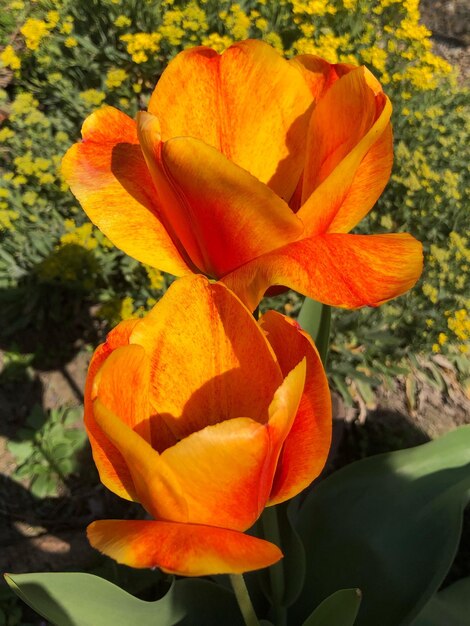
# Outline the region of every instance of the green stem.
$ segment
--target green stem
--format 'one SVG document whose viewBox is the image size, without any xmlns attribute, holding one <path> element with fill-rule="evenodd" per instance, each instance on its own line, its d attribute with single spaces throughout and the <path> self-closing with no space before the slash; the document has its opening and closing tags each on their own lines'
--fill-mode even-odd
<svg viewBox="0 0 470 626">
<path fill-rule="evenodd" d="M 260 626 L 260 625 L 253 607 L 246 584 L 242 575 L 231 574 L 229 577 L 246 626 Z"/>
<path fill-rule="evenodd" d="M 282 602 L 284 594 L 285 581 L 284 578 L 284 569 L 281 561 L 273 565 L 268 569 L 270 581 L 273 619 L 276 626 L 285 626 L 286 622 L 286 611 Z M 281 539 L 276 507 L 272 506 L 265 509 L 261 518 L 264 532 L 264 538 L 280 547 L 281 545 Z"/>
</svg>

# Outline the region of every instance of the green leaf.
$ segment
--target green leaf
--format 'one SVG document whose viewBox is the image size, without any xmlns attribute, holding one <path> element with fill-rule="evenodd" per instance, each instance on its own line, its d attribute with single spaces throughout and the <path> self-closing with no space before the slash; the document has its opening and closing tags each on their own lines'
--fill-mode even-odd
<svg viewBox="0 0 470 626">
<path fill-rule="evenodd" d="M 470 576 L 457 582 L 432 597 L 430 601 L 416 619 L 411 626 L 468 626 L 470 619 Z"/>
<path fill-rule="evenodd" d="M 437 440 L 416 448 L 384 454 L 354 463 L 337 472 L 315 487 L 300 511 L 298 529 L 306 549 L 306 587 L 292 610 L 299 623 L 325 598 L 339 588 L 360 588 L 364 596 L 356 626 L 408 626 L 440 586 L 455 556 L 461 531 L 462 512 L 470 494 L 470 426 L 464 426 Z"/>
<path fill-rule="evenodd" d="M 242 626 L 243 622 L 233 593 L 206 580 L 186 579 L 176 581 L 164 597 L 154 602 L 146 602 L 136 598 L 106 580 L 93 575 L 81 573 L 36 573 L 32 574 L 6 575 L 6 580 L 15 593 L 37 612 L 57 626 L 109 626 L 113 624 L 121 626 L 199 626 L 221 626 Z"/>
<path fill-rule="evenodd" d="M 316 345 L 324 365 L 328 354 L 331 319 L 331 307 L 306 297 L 302 306 L 297 320 L 301 327 L 309 333 Z"/>
<path fill-rule="evenodd" d="M 302 626 L 353 626 L 355 622 L 361 603 L 361 593 L 359 589 L 344 589 L 336 592 L 324 600 L 307 619 Z"/>
</svg>

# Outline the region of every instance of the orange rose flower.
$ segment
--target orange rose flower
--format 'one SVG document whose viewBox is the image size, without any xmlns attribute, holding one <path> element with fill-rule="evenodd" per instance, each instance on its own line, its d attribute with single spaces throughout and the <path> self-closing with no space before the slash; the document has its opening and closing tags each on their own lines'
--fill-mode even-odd
<svg viewBox="0 0 470 626">
<path fill-rule="evenodd" d="M 389 179 L 392 163 L 391 105 L 378 82 L 366 68 L 331 64 L 309 54 L 287 61 L 266 43 L 249 40 L 231 46 L 222 55 L 204 46 L 179 53 L 164 71 L 149 102 L 148 112 L 138 113 L 136 122 L 110 106 L 94 112 L 82 126 L 83 141 L 70 148 L 63 161 L 63 175 L 90 218 L 117 246 L 140 261 L 179 276 L 194 272 L 223 280 L 253 311 L 269 285 L 285 285 L 326 304 L 351 308 L 379 304 L 407 291 L 416 281 L 422 270 L 421 245 L 407 233 L 363 236 L 346 234 L 370 211 Z"/>
<path fill-rule="evenodd" d="M 204 276 L 190 276 L 178 280 L 145 318 L 122 322 L 108 336 L 107 341 L 97 349 L 91 362 L 85 392 L 85 422 L 101 481 L 119 496 L 141 502 L 153 520 L 103 520 L 92 523 L 87 530 L 90 544 L 120 562 L 135 567 L 159 567 L 168 572 L 190 576 L 243 572 L 268 566 L 283 557 L 277 545 L 243 533 L 258 519 L 265 506 L 288 500 L 307 486 L 321 472 L 329 449 L 331 434 L 331 405 L 327 381 L 318 353 L 310 338 L 291 320 L 271 310 L 257 322 L 240 300 L 221 283 L 211 284 Z"/>
</svg>

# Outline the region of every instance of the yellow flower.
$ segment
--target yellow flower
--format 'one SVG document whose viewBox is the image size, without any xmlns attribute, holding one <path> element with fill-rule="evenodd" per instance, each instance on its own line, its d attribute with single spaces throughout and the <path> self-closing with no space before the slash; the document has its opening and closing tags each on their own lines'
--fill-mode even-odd
<svg viewBox="0 0 470 626">
<path fill-rule="evenodd" d="M 19 214 L 17 211 L 1 208 L 0 209 L 0 230 L 14 230 L 13 221 L 19 218 Z"/>
<path fill-rule="evenodd" d="M 38 196 L 36 192 L 32 191 L 26 191 L 22 196 L 24 203 L 30 206 L 32 206 L 36 203 Z"/>
<path fill-rule="evenodd" d="M 215 50 L 220 54 L 224 52 L 233 42 L 231 38 L 225 35 L 220 35 L 217 33 L 212 33 L 201 39 L 201 45 L 207 46 Z"/>
<path fill-rule="evenodd" d="M 131 25 L 131 21 L 127 16 L 123 15 L 119 15 L 114 21 L 114 25 L 118 28 L 124 28 Z"/>
<path fill-rule="evenodd" d="M 72 48 L 78 45 L 78 41 L 73 37 L 67 37 L 64 42 L 64 45 L 68 48 Z"/>
<path fill-rule="evenodd" d="M 107 72 L 107 76 L 105 82 L 107 89 L 111 89 L 119 87 L 125 81 L 128 76 L 127 72 L 122 69 L 113 69 Z"/>
<path fill-rule="evenodd" d="M 147 53 L 157 52 L 159 43 L 162 37 L 161 33 L 148 33 L 140 32 L 138 33 L 121 35 L 120 40 L 126 43 L 126 51 L 132 56 L 132 60 L 136 63 L 141 63 L 146 62 L 149 58 Z"/>
<path fill-rule="evenodd" d="M 18 70 L 21 66 L 21 62 L 20 58 L 16 54 L 14 49 L 11 45 L 7 45 L 4 50 L 0 54 L 0 60 L 4 67 L 9 67 L 13 70 Z"/>
<path fill-rule="evenodd" d="M 20 31 L 25 38 L 25 42 L 27 47 L 31 50 L 36 50 L 39 46 L 41 39 L 48 34 L 48 24 L 42 20 L 39 20 L 35 18 L 29 18 L 21 28 Z"/>
<path fill-rule="evenodd" d="M 60 15 L 58 11 L 53 10 L 47 12 L 46 16 L 49 26 L 49 28 L 54 28 L 58 23 L 60 19 Z"/>
<path fill-rule="evenodd" d="M 105 94 L 95 89 L 90 89 L 79 93 L 80 99 L 89 105 L 94 105 L 98 106 L 102 104 L 102 103 L 105 98 Z"/>
<path fill-rule="evenodd" d="M 146 265 L 145 268 L 148 276 L 151 289 L 160 290 L 164 285 L 164 279 L 162 273 L 157 269 Z"/>
<path fill-rule="evenodd" d="M 3 127 L 5 128 L 0 129 L 0 143 L 2 143 L 13 137 L 15 134 L 13 130 L 7 127 Z"/>
<path fill-rule="evenodd" d="M 439 345 L 443 345 L 447 342 L 448 338 L 446 334 L 441 332 L 438 336 L 438 341 Z"/>
</svg>

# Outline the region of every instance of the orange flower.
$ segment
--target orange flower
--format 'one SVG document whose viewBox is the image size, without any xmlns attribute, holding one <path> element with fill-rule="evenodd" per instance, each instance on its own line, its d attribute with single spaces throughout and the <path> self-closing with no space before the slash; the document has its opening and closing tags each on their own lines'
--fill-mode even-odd
<svg viewBox="0 0 470 626">
<path fill-rule="evenodd" d="M 92 523 L 87 530 L 92 545 L 118 561 L 134 567 L 159 567 L 168 572 L 191 576 L 221 573 L 239 573 L 268 566 L 283 557 L 276 545 L 243 533 L 258 519 L 264 507 L 287 500 L 305 488 L 322 470 L 331 441 L 331 407 L 327 381 L 315 345 L 296 323 L 276 312 L 269 312 L 257 323 L 240 300 L 221 283 L 212 284 L 203 276 L 188 276 L 176 281 L 145 319 L 123 321 L 108 335 L 107 342 L 98 347 L 91 362 L 85 393 L 85 423 L 102 482 L 119 496 L 140 502 L 154 519 L 149 521 L 103 520 Z"/>
<path fill-rule="evenodd" d="M 137 122 L 110 106 L 100 109 L 87 118 L 82 129 L 83 141 L 73 146 L 63 160 L 63 175 L 92 221 L 121 249 L 140 261 L 179 276 L 196 271 L 224 281 L 253 311 L 269 285 L 285 285 L 324 303 L 350 308 L 379 304 L 408 290 L 419 277 L 422 267 L 421 245 L 407 233 L 369 236 L 347 234 L 372 208 L 389 179 L 392 163 L 391 105 L 374 76 L 365 68 L 331 64 L 309 54 L 287 61 L 266 43 L 249 40 L 231 46 L 222 55 L 202 46 L 179 53 L 162 75 L 149 102 L 148 112 L 138 113 Z"/>
</svg>

